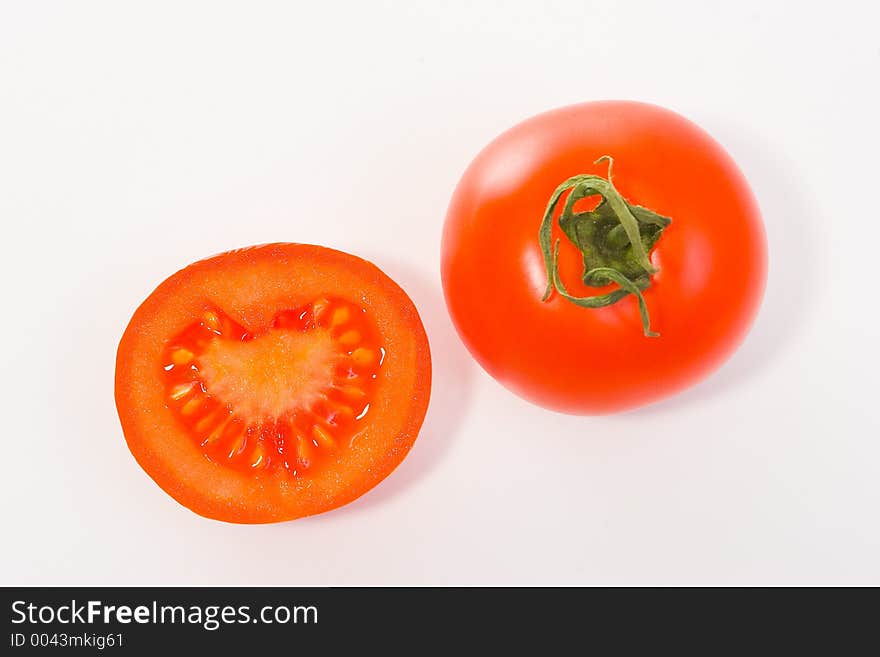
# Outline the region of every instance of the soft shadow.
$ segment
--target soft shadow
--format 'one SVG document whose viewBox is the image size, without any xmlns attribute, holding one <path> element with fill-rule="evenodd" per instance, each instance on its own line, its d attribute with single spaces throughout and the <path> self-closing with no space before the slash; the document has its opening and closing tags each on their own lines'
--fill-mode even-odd
<svg viewBox="0 0 880 657">
<path fill-rule="evenodd" d="M 729 389 L 744 385 L 757 373 L 769 366 L 792 345 L 796 336 L 814 311 L 813 302 L 818 284 L 814 264 L 821 255 L 817 249 L 817 236 L 822 219 L 810 204 L 812 190 L 798 173 L 799 169 L 757 135 L 744 133 L 740 125 L 708 125 L 709 129 L 729 148 L 748 180 L 757 198 L 767 232 L 768 248 L 768 279 L 764 299 L 753 327 L 738 351 L 718 370 L 701 383 L 671 398 L 625 414 L 649 416 L 679 411 L 726 393 Z"/>
<path fill-rule="evenodd" d="M 430 280 L 420 271 L 413 269 L 410 265 L 369 253 L 364 256 L 378 266 L 404 289 L 416 305 L 428 336 L 432 357 L 432 383 L 430 404 L 419 436 L 406 458 L 388 478 L 362 497 L 330 514 L 322 514 L 309 520 L 319 522 L 328 517 L 338 519 L 345 513 L 356 513 L 383 504 L 429 474 L 445 457 L 455 439 L 471 400 L 471 393 L 476 366 L 457 335 L 449 317 L 438 279 Z"/>
</svg>

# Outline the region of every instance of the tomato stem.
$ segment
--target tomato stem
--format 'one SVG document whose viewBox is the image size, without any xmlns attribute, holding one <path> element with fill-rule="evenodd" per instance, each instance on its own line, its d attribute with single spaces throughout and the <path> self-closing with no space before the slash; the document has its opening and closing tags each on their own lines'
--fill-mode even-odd
<svg viewBox="0 0 880 657">
<path fill-rule="evenodd" d="M 539 230 L 539 240 L 548 280 L 542 300 L 547 301 L 555 289 L 566 300 L 586 308 L 596 308 L 611 305 L 632 293 L 637 298 L 645 337 L 655 337 L 659 335 L 650 329 L 650 317 L 642 291 L 650 287 L 650 277 L 658 271 L 650 262 L 648 255 L 671 220 L 643 207 L 629 204 L 617 191 L 612 181 L 613 158 L 604 155 L 594 162 L 608 161 L 607 179 L 596 175 L 584 174 L 571 177 L 556 188 L 549 201 Z M 607 294 L 583 297 L 571 296 L 560 280 L 558 269 L 558 255 L 559 239 L 551 246 L 554 213 L 565 192 L 569 192 L 559 218 L 560 228 L 581 252 L 584 264 L 583 283 L 598 288 L 615 282 L 619 288 Z M 603 199 L 593 211 L 575 212 L 573 207 L 580 200 L 596 194 Z"/>
</svg>

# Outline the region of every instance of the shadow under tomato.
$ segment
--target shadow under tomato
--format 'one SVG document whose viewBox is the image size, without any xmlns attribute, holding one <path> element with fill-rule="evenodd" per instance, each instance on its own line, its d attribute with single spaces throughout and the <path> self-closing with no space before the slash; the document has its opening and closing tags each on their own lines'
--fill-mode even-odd
<svg viewBox="0 0 880 657">
<path fill-rule="evenodd" d="M 701 383 L 673 397 L 626 414 L 649 416 L 676 412 L 720 395 L 735 387 L 744 385 L 757 373 L 768 367 L 793 344 L 794 339 L 816 309 L 813 300 L 821 283 L 817 278 L 815 262 L 822 256 L 817 244 L 822 219 L 810 204 L 811 196 L 815 191 L 799 175 L 799 168 L 793 165 L 756 135 L 743 134 L 740 126 L 706 125 L 709 130 L 731 151 L 756 195 L 766 229 L 768 248 L 768 280 L 762 304 L 752 328 L 740 347 L 728 361 Z"/>
<path fill-rule="evenodd" d="M 428 475 L 443 459 L 457 435 L 469 404 L 476 365 L 459 339 L 449 317 L 440 287 L 439 277 L 430 281 L 423 272 L 414 270 L 411 266 L 367 253 L 365 257 L 378 266 L 405 290 L 416 306 L 428 336 L 432 357 L 432 383 L 430 403 L 421 431 L 411 450 L 404 460 L 387 478 L 366 494 L 344 507 L 309 519 L 337 518 L 344 513 L 356 513 L 384 503 Z"/>
</svg>

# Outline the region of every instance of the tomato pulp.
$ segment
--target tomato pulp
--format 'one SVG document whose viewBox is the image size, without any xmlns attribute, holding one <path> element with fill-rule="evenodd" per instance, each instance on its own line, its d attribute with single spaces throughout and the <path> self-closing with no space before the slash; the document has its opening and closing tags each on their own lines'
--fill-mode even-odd
<svg viewBox="0 0 880 657">
<path fill-rule="evenodd" d="M 488 373 L 523 398 L 558 411 L 580 414 L 603 414 L 629 409 L 663 399 L 697 382 L 722 364 L 743 340 L 759 308 L 766 280 L 766 241 L 760 213 L 750 188 L 730 156 L 705 131 L 672 111 L 640 102 L 602 101 L 565 107 L 536 116 L 503 133 L 478 154 L 455 189 L 444 226 L 441 267 L 444 293 L 451 316 L 464 343 Z M 635 215 L 635 238 L 620 217 Z M 575 300 L 605 295 L 600 302 Z M 554 206 L 554 189 L 560 194 Z"/>
<path fill-rule="evenodd" d="M 294 244 L 273 244 L 230 252 L 192 264 L 162 283 L 136 311 L 121 340 L 117 356 L 116 401 L 127 444 L 142 467 L 170 495 L 199 514 L 226 521 L 252 523 L 285 520 L 326 511 L 353 500 L 377 484 L 405 457 L 417 435 L 427 408 L 430 389 L 430 355 L 426 335 L 414 305 L 404 292 L 376 267 L 357 257 L 322 247 Z"/>
</svg>

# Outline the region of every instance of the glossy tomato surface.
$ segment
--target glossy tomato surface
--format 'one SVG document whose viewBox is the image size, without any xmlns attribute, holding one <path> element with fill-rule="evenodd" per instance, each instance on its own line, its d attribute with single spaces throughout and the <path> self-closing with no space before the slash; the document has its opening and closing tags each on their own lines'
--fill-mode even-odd
<svg viewBox="0 0 880 657">
<path fill-rule="evenodd" d="M 765 285 L 767 263 L 765 235 L 759 209 L 745 179 L 730 156 L 704 130 L 674 112 L 653 105 L 626 101 L 603 101 L 570 106 L 538 115 L 503 133 L 478 154 L 456 188 L 447 214 L 442 243 L 442 280 L 449 311 L 466 346 L 488 373 L 520 396 L 550 409 L 577 414 L 604 414 L 629 409 L 660 400 L 693 384 L 720 366 L 743 340 L 758 310 Z M 633 295 L 603 308 L 580 308 L 556 293 L 542 302 L 548 279 L 538 241 L 539 226 L 551 195 L 559 184 L 577 174 L 607 175 L 607 162 L 594 163 L 601 156 L 613 157 L 613 184 L 629 203 L 643 206 L 673 220 L 650 254 L 650 262 L 658 269 L 644 295 L 656 337 L 645 337 Z M 580 281 L 584 268 L 580 252 L 554 224 L 553 240 L 560 238 L 559 273 L 570 294 L 584 297 L 598 292 Z"/>
<path fill-rule="evenodd" d="M 375 266 L 355 256 L 327 248 L 300 244 L 272 244 L 224 253 L 195 263 L 166 279 L 136 310 L 121 340 L 117 355 L 115 395 L 125 440 L 141 467 L 174 499 L 201 515 L 230 522 L 261 523 L 288 520 L 327 511 L 353 500 L 375 486 L 401 462 L 416 439 L 428 406 L 432 365 L 427 339 L 415 306 L 403 290 Z"/>
</svg>

